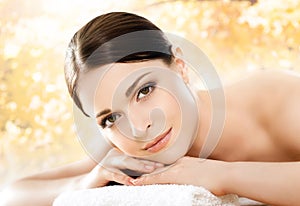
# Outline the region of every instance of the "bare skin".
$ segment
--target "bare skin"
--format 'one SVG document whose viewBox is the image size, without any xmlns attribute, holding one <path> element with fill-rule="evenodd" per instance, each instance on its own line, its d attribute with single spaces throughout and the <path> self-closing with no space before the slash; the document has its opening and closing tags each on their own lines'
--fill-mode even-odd
<svg viewBox="0 0 300 206">
<path fill-rule="evenodd" d="M 210 112 L 210 106 L 206 92 L 199 92 L 200 98 L 204 100 L 202 114 L 202 122 L 199 136 L 186 156 L 179 160 L 169 169 L 155 175 L 145 175 L 135 180 L 123 174 L 111 172 L 89 159 L 19 180 L 6 189 L 7 199 L 7 205 L 22 205 L 25 200 L 28 204 L 37 205 L 51 205 L 55 197 L 64 191 L 105 186 L 111 180 L 129 185 L 136 185 L 160 183 L 167 183 L 190 184 L 203 186 L 217 195 L 232 193 L 274 205 L 297 205 L 300 200 L 298 193 L 300 189 L 300 140 L 299 136 L 300 130 L 298 123 L 300 119 L 300 77 L 282 72 L 276 72 L 262 71 L 241 80 L 225 87 L 226 107 L 226 120 L 221 139 L 208 160 L 199 159 L 199 154 L 203 140 L 209 128 Z M 148 162 L 140 164 L 139 170 L 149 174 L 161 166 Z M 110 155 L 123 156 L 114 150 Z M 11 194 L 20 198 L 9 198 Z M 150 166 L 150 170 L 145 169 L 146 165 Z M 107 155 L 104 159 L 111 157 Z M 183 174 L 178 177 L 178 173 Z M 126 161 L 131 160 L 127 157 Z"/>
<path fill-rule="evenodd" d="M 276 71 L 260 71 L 245 78 L 231 85 L 225 86 L 226 110 L 226 117 L 225 124 L 221 139 L 217 147 L 209 158 L 228 161 L 300 161 L 300 140 L 299 136 L 300 128 L 297 123 L 300 117 L 300 111 L 299 107 L 300 101 L 300 77 L 286 72 Z M 210 114 L 210 103 L 205 103 L 206 107 L 202 111 L 205 121 L 206 127 L 202 127 L 203 132 L 199 135 L 205 135 L 209 127 L 208 123 L 211 119 Z M 188 156 L 195 156 L 200 151 L 202 143 L 203 137 L 199 137 L 198 141 L 190 151 Z M 200 94 L 204 99 L 207 98 L 207 94 Z"/>
<path fill-rule="evenodd" d="M 274 72 L 264 71 L 253 75 L 243 80 L 225 88 L 226 96 L 226 120 L 224 130 L 220 142 L 210 157 L 217 160 L 202 160 L 198 158 L 186 157 L 181 159 L 167 171 L 154 175 L 145 175 L 134 182 L 136 185 L 169 183 L 203 185 L 211 191 L 218 195 L 233 193 L 269 204 L 274 205 L 298 205 L 300 199 L 297 194 L 300 188 L 300 140 L 299 135 L 300 129 L 297 125 L 300 117 L 300 77 L 281 72 Z M 199 152 L 202 143 L 198 137 L 198 141 L 189 152 L 189 156 L 196 156 Z M 209 119 L 209 114 L 205 114 L 206 118 Z M 182 174 L 179 178 L 177 174 Z"/>
</svg>

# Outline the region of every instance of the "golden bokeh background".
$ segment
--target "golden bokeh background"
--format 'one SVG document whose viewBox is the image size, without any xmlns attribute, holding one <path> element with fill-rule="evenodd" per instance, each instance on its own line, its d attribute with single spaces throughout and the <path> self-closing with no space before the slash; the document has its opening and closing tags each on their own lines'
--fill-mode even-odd
<svg viewBox="0 0 300 206">
<path fill-rule="evenodd" d="M 125 11 L 137 13 L 149 19 L 159 26 L 164 31 L 179 35 L 193 42 L 207 54 L 216 67 L 220 75 L 225 79 L 234 79 L 238 74 L 259 69 L 272 69 L 299 70 L 300 63 L 300 0 L 262 0 L 258 1 L 236 0 L 168 0 L 97 0 L 90 1 L 80 0 L 30 0 L 26 1 L 14 0 L 0 0 L 0 152 L 0 188 L 17 178 L 83 158 L 85 154 L 78 141 L 73 124 L 72 109 L 72 102 L 68 94 L 63 75 L 63 66 L 65 50 L 70 39 L 77 30 L 94 17 L 110 11 Z"/>
</svg>

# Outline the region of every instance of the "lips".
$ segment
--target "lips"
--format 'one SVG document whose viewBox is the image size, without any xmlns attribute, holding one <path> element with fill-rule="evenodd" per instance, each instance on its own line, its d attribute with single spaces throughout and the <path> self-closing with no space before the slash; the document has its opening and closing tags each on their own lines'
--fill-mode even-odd
<svg viewBox="0 0 300 206">
<path fill-rule="evenodd" d="M 164 147 L 166 146 L 170 139 L 170 135 L 172 128 L 171 128 L 164 133 L 155 138 L 152 142 L 148 143 L 143 149 L 148 151 L 151 152 L 156 152 L 160 150 Z"/>
</svg>

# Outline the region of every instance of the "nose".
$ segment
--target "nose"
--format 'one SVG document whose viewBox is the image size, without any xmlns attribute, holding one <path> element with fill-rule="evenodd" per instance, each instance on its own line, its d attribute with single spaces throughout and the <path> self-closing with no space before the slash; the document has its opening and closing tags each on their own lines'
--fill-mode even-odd
<svg viewBox="0 0 300 206">
<path fill-rule="evenodd" d="M 139 139 L 145 139 L 147 137 L 148 131 L 147 133 L 148 129 L 149 127 L 150 129 L 150 125 L 148 125 L 147 128 L 142 130 L 137 128 L 134 126 L 131 127 L 132 133 L 134 138 Z"/>
<path fill-rule="evenodd" d="M 148 114 L 146 110 L 139 112 L 130 112 L 128 116 L 128 117 L 130 124 L 133 137 L 138 139 L 142 139 L 147 137 L 148 131 L 151 128 L 152 122 L 151 123 L 149 112 Z"/>
</svg>

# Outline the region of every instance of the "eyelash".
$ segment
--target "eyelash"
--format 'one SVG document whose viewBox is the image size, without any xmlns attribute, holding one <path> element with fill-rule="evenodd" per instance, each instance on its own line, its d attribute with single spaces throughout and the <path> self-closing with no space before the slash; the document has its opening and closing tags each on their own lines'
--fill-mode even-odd
<svg viewBox="0 0 300 206">
<path fill-rule="evenodd" d="M 117 113 L 113 113 L 109 115 L 108 115 L 101 120 L 100 124 L 103 129 L 107 127 L 110 128 L 114 125 L 114 123 L 121 115 Z M 106 122 L 107 122 L 110 117 L 115 116 L 113 115 L 117 116 L 119 116 L 115 118 L 114 122 L 110 123 L 112 124 L 108 126 Z"/>
<path fill-rule="evenodd" d="M 157 85 L 153 82 L 149 82 L 151 83 L 147 83 L 147 84 L 142 86 L 138 91 L 136 97 L 136 101 L 147 100 L 151 95 L 155 88 L 155 85 Z M 139 99 L 139 95 L 140 95 L 142 90 L 146 88 L 150 88 L 149 92 L 146 94 L 144 94 L 144 96 L 140 98 Z"/>
<path fill-rule="evenodd" d="M 151 95 L 155 88 L 155 85 L 157 85 L 153 82 L 149 82 L 151 83 L 147 83 L 147 84 L 142 86 L 138 91 L 136 97 L 136 101 L 147 100 Z M 117 113 L 114 113 L 110 114 L 105 117 L 101 120 L 100 125 L 103 129 L 107 127 L 110 128 L 115 125 L 114 124 L 114 123 L 116 120 L 115 121 L 111 123 L 112 124 L 108 126 L 106 122 L 108 121 L 108 119 L 114 115 L 118 116 L 120 117 L 121 115 Z M 145 89 L 146 88 L 151 88 L 148 93 L 144 96 L 140 98 L 138 98 L 139 94 L 141 94 L 141 90 Z"/>
</svg>

